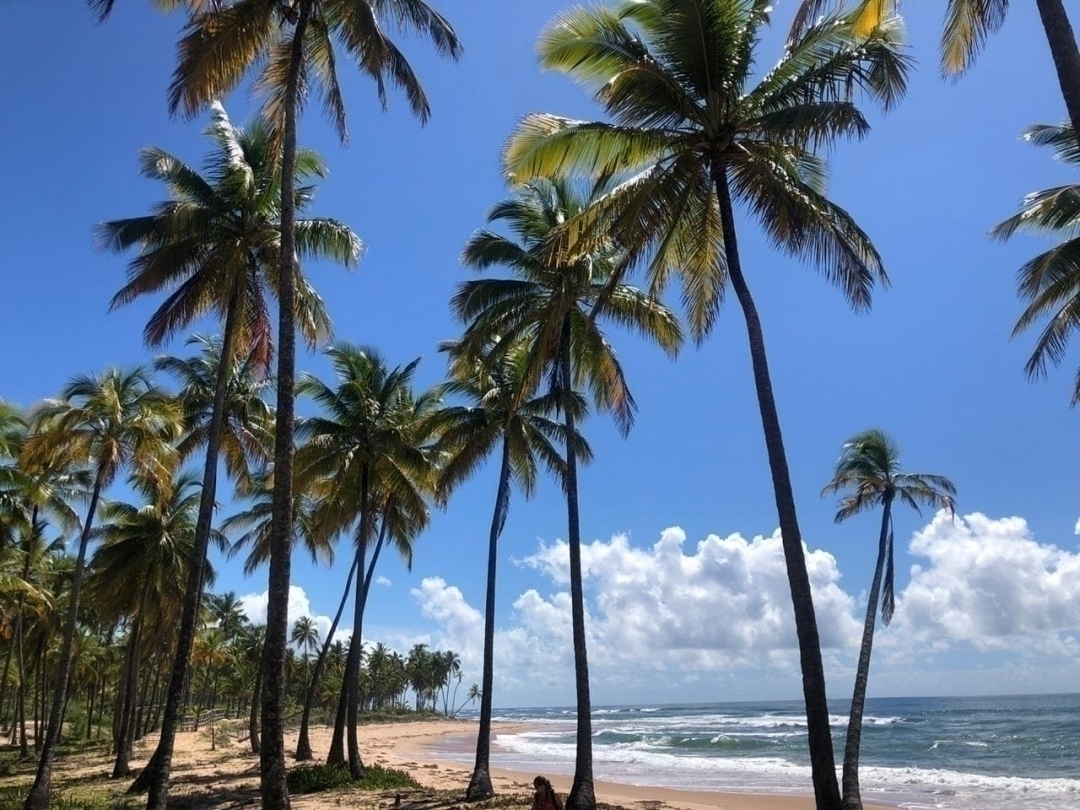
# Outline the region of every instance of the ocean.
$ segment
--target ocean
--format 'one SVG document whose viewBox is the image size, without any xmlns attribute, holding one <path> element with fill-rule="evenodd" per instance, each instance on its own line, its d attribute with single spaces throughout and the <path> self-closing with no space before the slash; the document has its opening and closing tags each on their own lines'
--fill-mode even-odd
<svg viewBox="0 0 1080 810">
<path fill-rule="evenodd" d="M 1080 694 L 973 698 L 880 698 L 867 701 L 862 739 L 860 776 L 864 800 L 919 810 L 930 807 L 945 810 L 1078 810 L 1080 806 Z M 767 793 L 811 793 L 809 763 L 805 739 L 806 722 L 799 702 L 767 702 L 604 707 L 593 710 L 594 771 L 596 778 L 626 784 L 707 791 Z M 492 766 L 535 773 L 572 773 L 574 757 L 574 710 L 564 708 L 496 710 L 496 720 L 531 724 L 533 729 L 517 734 L 497 734 L 492 754 Z M 832 719 L 838 769 L 841 761 L 846 706 L 836 705 Z M 460 747 L 457 751 L 439 751 L 440 758 L 472 761 Z"/>
</svg>

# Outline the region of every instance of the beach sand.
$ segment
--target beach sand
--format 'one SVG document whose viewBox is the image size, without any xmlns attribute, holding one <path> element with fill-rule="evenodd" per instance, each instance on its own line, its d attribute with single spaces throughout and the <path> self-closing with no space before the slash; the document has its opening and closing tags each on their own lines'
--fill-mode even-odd
<svg viewBox="0 0 1080 810">
<path fill-rule="evenodd" d="M 423 728 L 409 729 L 396 725 L 370 727 L 369 746 L 373 753 L 386 757 L 386 763 L 408 770 L 423 784 L 445 787 L 448 780 L 466 786 L 471 775 L 471 767 L 461 763 L 435 759 L 433 748 L 455 748 L 461 738 L 471 747 L 477 731 L 474 722 L 456 721 L 415 724 Z M 594 784 L 598 802 L 636 810 L 658 810 L 662 808 L 744 810 L 814 810 L 813 796 L 769 795 L 681 790 L 660 787 L 638 786 L 596 780 Z M 493 768 L 491 774 L 496 793 L 528 791 L 531 802 L 532 780 L 536 774 Z M 519 733 L 530 729 L 529 725 L 494 722 L 493 735 Z M 570 787 L 571 777 L 560 774 L 545 773 L 564 799 Z M 866 810 L 875 810 L 875 805 L 865 804 Z"/>
<path fill-rule="evenodd" d="M 428 792 L 409 796 L 409 791 L 365 792 L 348 789 L 292 797 L 294 810 L 329 810 L 347 806 L 361 810 L 426 810 L 458 808 L 471 773 L 470 765 L 438 759 L 435 749 L 465 750 L 476 733 L 476 722 L 447 720 L 364 725 L 359 729 L 363 760 L 409 771 Z M 258 806 L 259 763 L 246 741 L 233 740 L 212 749 L 208 729 L 177 734 L 170 805 L 173 810 L 230 810 Z M 729 810 L 814 810 L 812 796 L 764 795 L 691 791 L 610 783 L 598 780 L 595 785 L 598 802 L 627 810 L 701 810 L 708 807 Z M 131 780 L 109 780 L 112 762 L 105 749 L 58 758 L 54 783 L 60 791 L 121 794 Z M 492 777 L 501 808 L 531 806 L 533 773 L 493 769 Z M 311 729 L 311 742 L 317 764 L 325 758 L 333 734 L 330 728 L 318 727 Z M 149 737 L 136 744 L 132 764 L 133 770 L 143 766 L 153 751 L 157 738 Z M 33 762 L 0 781 L 0 788 L 29 784 Z M 528 730 L 527 724 L 493 723 L 493 734 L 506 734 Z M 564 798 L 569 788 L 569 776 L 546 774 Z M 286 749 L 295 750 L 296 733 L 286 734 Z M 238 723 L 232 727 L 234 735 L 240 733 Z"/>
</svg>

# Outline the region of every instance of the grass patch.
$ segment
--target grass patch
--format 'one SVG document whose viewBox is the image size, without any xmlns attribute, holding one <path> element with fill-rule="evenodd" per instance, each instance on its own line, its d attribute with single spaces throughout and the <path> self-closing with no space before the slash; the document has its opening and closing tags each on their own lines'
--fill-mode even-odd
<svg viewBox="0 0 1080 810">
<path fill-rule="evenodd" d="M 347 767 L 320 765 L 296 767 L 287 773 L 287 782 L 290 793 L 299 795 L 349 787 L 364 790 L 383 790 L 400 788 L 409 789 L 420 789 L 420 785 L 411 775 L 404 771 L 385 767 L 377 764 L 367 765 L 364 779 L 354 780 Z"/>
<path fill-rule="evenodd" d="M 54 792 L 50 805 L 50 810 L 136 810 L 136 800 L 124 797 L 115 797 L 103 794 L 68 792 Z M 23 806 L 30 785 L 0 789 L 0 810 L 17 810 Z"/>
</svg>

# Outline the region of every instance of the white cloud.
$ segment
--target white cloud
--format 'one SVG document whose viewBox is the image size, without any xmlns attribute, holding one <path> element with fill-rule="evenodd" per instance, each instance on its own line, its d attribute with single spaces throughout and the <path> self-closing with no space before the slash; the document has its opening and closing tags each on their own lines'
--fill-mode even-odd
<svg viewBox="0 0 1080 810">
<path fill-rule="evenodd" d="M 390 579 L 383 575 L 378 575 L 375 580 L 375 584 L 389 588 L 392 584 Z"/>
<path fill-rule="evenodd" d="M 591 677 L 604 694 L 644 695 L 646 700 L 693 683 L 713 699 L 798 694 L 799 670 L 791 602 L 780 537 L 709 536 L 688 550 L 684 531 L 672 527 L 651 547 L 635 548 L 624 534 L 582 546 L 582 565 L 586 589 L 586 623 Z M 872 682 L 886 694 L 936 694 L 963 691 L 1022 691 L 1024 681 L 1041 690 L 1066 688 L 1080 671 L 1080 627 L 1080 553 L 1037 542 L 1022 518 L 991 519 L 976 513 L 953 521 L 942 513 L 912 538 L 908 552 L 919 560 L 905 585 L 900 563 L 896 617 L 887 630 L 879 625 Z M 572 688 L 573 671 L 567 545 L 561 541 L 543 546 L 517 564 L 535 570 L 558 589 L 549 594 L 533 587 L 519 594 L 496 630 L 496 661 L 500 690 L 543 701 L 545 692 L 564 700 Z M 846 692 L 862 627 L 863 605 L 841 587 L 836 558 L 824 550 L 805 550 L 826 667 L 834 691 Z M 467 602 L 459 588 L 433 576 L 411 591 L 425 617 L 435 624 L 429 634 L 398 640 L 398 644 L 421 642 L 458 651 L 469 680 L 479 679 L 483 633 L 483 613 Z M 1055 668 L 1032 679 L 1031 654 L 1054 656 Z"/>
<path fill-rule="evenodd" d="M 324 615 L 317 615 L 312 612 L 309 598 L 302 587 L 295 585 L 290 585 L 287 616 L 290 628 L 300 616 L 314 617 L 318 627 L 321 640 L 325 639 L 332 623 L 332 618 Z M 265 625 L 268 600 L 268 591 L 263 592 L 247 594 L 240 597 L 240 602 L 246 616 L 251 623 L 257 625 Z M 334 634 L 335 640 L 347 641 L 351 635 L 351 630 L 346 630 L 340 627 Z"/>
<path fill-rule="evenodd" d="M 767 664 L 785 680 L 798 676 L 793 615 L 779 536 L 753 538 L 708 536 L 689 555 L 684 551 L 685 533 L 678 528 L 666 530 L 651 549 L 633 548 L 624 535 L 582 546 L 582 566 L 587 585 L 586 626 L 591 673 L 606 684 L 636 689 L 656 679 L 656 673 L 679 671 L 694 679 L 694 672 L 729 672 Z M 529 684 L 530 689 L 565 687 L 572 683 L 573 663 L 570 595 L 566 589 L 547 595 L 531 588 L 514 599 L 511 622 L 496 629 L 496 665 L 502 679 Z M 427 641 L 459 651 L 466 671 L 478 674 L 482 650 L 483 614 L 464 600 L 461 590 L 439 578 L 427 578 L 412 593 L 425 617 L 434 620 L 439 630 Z M 839 587 L 835 557 L 821 550 L 806 555 L 824 644 L 850 648 L 858 638 L 859 623 L 853 617 L 854 600 Z M 557 585 L 568 585 L 568 546 L 560 540 L 518 563 L 538 570 Z"/>
<path fill-rule="evenodd" d="M 769 537 L 758 536 L 748 541 L 737 533 L 725 538 L 710 534 L 689 553 L 685 551 L 686 535 L 680 528 L 670 528 L 650 549 L 632 548 L 626 535 L 617 535 L 606 543 L 596 541 L 582 547 L 582 573 L 593 587 L 603 638 L 613 652 L 651 650 L 704 660 L 715 656 L 754 656 L 759 653 L 797 648 L 789 586 L 779 532 Z M 834 556 L 823 550 L 805 551 L 823 647 L 849 647 L 858 639 L 859 625 L 852 615 L 854 601 L 839 585 L 840 574 Z M 521 561 L 563 584 L 569 581 L 568 545 L 560 541 Z"/>
<path fill-rule="evenodd" d="M 1080 628 L 1080 553 L 1037 542 L 1024 519 L 1017 517 L 991 519 L 978 512 L 953 521 L 943 512 L 911 539 L 909 553 L 928 559 L 929 565 L 912 565 L 910 581 L 898 597 L 896 626 L 907 643 L 942 650 L 960 642 L 979 650 L 1011 649 L 1074 656 L 1080 652 L 1077 641 L 1061 634 Z"/>
</svg>

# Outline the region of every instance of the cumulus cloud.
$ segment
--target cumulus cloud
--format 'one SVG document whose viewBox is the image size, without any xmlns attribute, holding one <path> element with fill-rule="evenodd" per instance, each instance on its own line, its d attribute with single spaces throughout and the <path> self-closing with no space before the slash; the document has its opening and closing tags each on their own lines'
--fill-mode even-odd
<svg viewBox="0 0 1080 810">
<path fill-rule="evenodd" d="M 499 672 L 499 681 L 502 686 L 513 688 L 527 683 L 532 690 L 565 686 L 572 682 L 573 665 L 569 594 L 560 593 L 546 600 L 531 588 L 513 602 L 513 614 L 511 624 L 495 629 L 495 665 Z M 452 649 L 460 655 L 466 678 L 479 680 L 482 665 L 484 622 L 483 612 L 468 604 L 460 589 L 439 577 L 427 577 L 410 593 L 417 602 L 423 616 L 436 622 L 436 632 L 403 641 L 407 647 L 420 641 L 435 648 Z M 603 647 L 594 628 L 587 641 L 590 651 L 598 651 Z"/>
<path fill-rule="evenodd" d="M 632 548 L 626 535 L 617 535 L 608 542 L 594 542 L 582 547 L 582 574 L 591 584 L 606 643 L 615 651 L 648 649 L 660 651 L 749 655 L 797 648 L 790 592 L 779 532 L 747 540 L 737 533 L 724 538 L 711 534 L 687 552 L 685 531 L 670 527 L 651 548 Z M 823 550 L 805 550 L 823 647 L 849 647 L 857 641 L 860 624 L 853 618 L 854 600 L 839 586 L 840 574 L 834 556 Z M 569 582 L 568 545 L 560 540 L 521 562 L 543 572 L 561 585 Z"/>
<path fill-rule="evenodd" d="M 375 580 L 375 584 L 389 588 L 392 584 L 390 579 L 383 575 L 378 575 Z"/>
<path fill-rule="evenodd" d="M 737 534 L 724 538 L 709 536 L 687 552 L 685 532 L 675 528 L 666 530 L 651 548 L 634 548 L 624 534 L 582 546 L 582 563 L 586 586 L 586 626 L 591 672 L 609 686 L 638 687 L 655 678 L 657 672 L 733 671 L 766 664 L 787 678 L 798 672 L 793 614 L 779 535 L 748 540 Z M 567 543 L 560 541 L 542 548 L 517 564 L 537 570 L 559 589 L 552 594 L 529 588 L 514 600 L 510 621 L 496 628 L 496 664 L 501 675 L 534 688 L 556 688 L 571 683 L 573 667 Z M 465 670 L 479 673 L 483 633 L 483 614 L 466 601 L 460 589 L 432 576 L 411 592 L 425 617 L 434 621 L 438 629 L 429 641 L 460 652 Z M 853 615 L 855 601 L 838 586 L 840 575 L 833 555 L 817 550 L 806 555 L 824 645 L 850 649 L 858 639 L 859 624 Z"/>
<path fill-rule="evenodd" d="M 912 538 L 909 553 L 929 561 L 911 567 L 911 580 L 897 598 L 897 627 L 907 642 L 944 650 L 959 642 L 980 650 L 1010 649 L 1069 655 L 1077 655 L 1077 641 L 1061 634 L 1080 628 L 1080 553 L 1037 541 L 1024 519 L 1017 517 L 992 519 L 979 512 L 953 520 L 942 512 Z"/>
<path fill-rule="evenodd" d="M 702 687 L 755 697 L 772 689 L 789 693 L 798 685 L 799 669 L 791 601 L 779 533 L 754 537 L 709 535 L 690 548 L 684 531 L 671 527 L 651 546 L 635 547 L 624 534 L 582 545 L 591 676 L 607 692 L 658 694 L 660 689 L 701 682 Z M 981 672 L 979 681 L 992 691 L 994 679 L 1011 688 L 1028 668 L 1022 660 L 1033 653 L 1058 656 L 1057 675 L 1042 678 L 1043 688 L 1060 687 L 1066 674 L 1080 669 L 1080 584 L 1080 553 L 1037 541 L 1022 518 L 991 519 L 979 513 L 953 519 L 941 513 L 911 539 L 908 550 L 916 560 L 906 584 L 900 561 L 896 617 L 888 629 L 879 628 L 874 681 L 897 694 L 954 692 L 959 673 Z M 567 545 L 560 540 L 515 563 L 542 575 L 554 591 L 532 588 L 517 595 L 496 630 L 496 663 L 501 689 L 525 686 L 529 695 L 571 688 L 573 670 Z M 805 550 L 827 671 L 848 680 L 862 628 L 862 601 L 843 589 L 836 559 L 825 550 Z M 478 679 L 482 657 L 483 615 L 455 585 L 431 576 L 410 592 L 435 630 L 411 640 L 458 651 L 468 678 Z M 981 659 L 978 654 L 990 651 L 1012 653 L 1007 658 Z M 750 690 L 746 673 L 755 672 Z"/>
<path fill-rule="evenodd" d="M 289 599 L 287 615 L 290 627 L 301 615 L 314 618 L 320 634 L 320 640 L 325 639 L 332 623 L 331 617 L 313 614 L 308 596 L 302 587 L 291 584 L 289 591 Z M 240 597 L 240 602 L 244 612 L 250 622 L 255 625 L 264 625 L 266 621 L 268 598 L 268 590 L 263 592 L 247 594 Z M 335 635 L 335 640 L 347 641 L 352 632 L 339 627 Z"/>
</svg>

